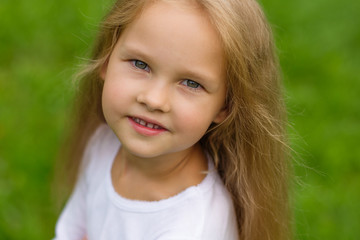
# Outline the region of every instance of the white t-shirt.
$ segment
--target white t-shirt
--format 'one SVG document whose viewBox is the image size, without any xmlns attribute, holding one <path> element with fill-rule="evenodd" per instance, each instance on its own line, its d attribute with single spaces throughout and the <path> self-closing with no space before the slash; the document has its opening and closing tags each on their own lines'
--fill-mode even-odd
<svg viewBox="0 0 360 240">
<path fill-rule="evenodd" d="M 107 125 L 101 125 L 91 139 L 84 154 L 84 170 L 56 225 L 56 235 L 55 240 L 80 240 L 85 236 L 90 240 L 196 240 L 238 240 L 235 214 L 231 198 L 224 186 L 211 161 L 209 161 L 209 173 L 199 185 L 190 187 L 175 196 L 159 201 L 143 201 L 131 200 L 121 197 L 114 189 L 111 179 L 111 166 L 120 146 L 119 140 Z"/>
</svg>

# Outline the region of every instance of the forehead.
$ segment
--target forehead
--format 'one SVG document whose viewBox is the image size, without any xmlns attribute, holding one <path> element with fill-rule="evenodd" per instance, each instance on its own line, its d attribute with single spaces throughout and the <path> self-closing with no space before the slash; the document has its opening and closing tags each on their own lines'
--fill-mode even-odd
<svg viewBox="0 0 360 240">
<path fill-rule="evenodd" d="M 156 1 L 152 1 L 146 4 L 141 12 L 126 28 L 123 32 L 135 32 L 139 35 L 145 36 L 156 35 L 166 41 L 174 43 L 180 38 L 184 40 L 191 40 L 189 42 L 196 44 L 196 43 L 207 44 L 203 47 L 205 48 L 211 45 L 212 49 L 222 51 L 221 46 L 220 39 L 217 31 L 210 21 L 207 14 L 200 5 L 193 1 L 158 0 Z"/>
<path fill-rule="evenodd" d="M 212 75 L 216 78 L 223 74 L 224 68 L 224 56 L 221 42 L 217 31 L 210 21 L 206 13 L 200 6 L 189 1 L 154 1 L 156 2 L 147 4 L 139 16 L 130 24 L 125 28 L 120 37 L 119 42 L 122 48 L 133 49 L 168 65 L 170 65 L 176 62 L 177 66 L 191 69 L 196 67 L 196 71 L 206 71 L 208 75 Z"/>
</svg>

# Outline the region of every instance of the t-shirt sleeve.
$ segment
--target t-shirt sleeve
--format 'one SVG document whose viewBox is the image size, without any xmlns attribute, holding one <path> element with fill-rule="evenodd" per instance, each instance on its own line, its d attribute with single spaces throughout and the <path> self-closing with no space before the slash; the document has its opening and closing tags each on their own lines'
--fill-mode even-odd
<svg viewBox="0 0 360 240">
<path fill-rule="evenodd" d="M 86 234 L 86 210 L 87 202 L 86 204 L 87 186 L 87 173 L 91 167 L 91 163 L 92 153 L 101 139 L 99 139 L 101 134 L 101 126 L 94 134 L 90 139 L 85 150 L 80 169 L 82 170 L 74 189 L 63 210 L 57 222 L 55 230 L 55 238 L 52 240 L 81 240 Z"/>
<path fill-rule="evenodd" d="M 60 216 L 56 225 L 55 236 L 54 240 L 81 240 L 85 236 L 86 232 L 86 202 L 85 198 L 86 192 L 86 184 L 83 176 L 77 183 L 75 188 L 67 203 Z"/>
</svg>

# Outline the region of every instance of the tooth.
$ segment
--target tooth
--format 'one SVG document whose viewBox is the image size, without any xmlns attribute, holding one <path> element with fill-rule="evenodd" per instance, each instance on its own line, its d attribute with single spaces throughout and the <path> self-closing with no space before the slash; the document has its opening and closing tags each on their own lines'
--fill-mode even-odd
<svg viewBox="0 0 360 240">
<path fill-rule="evenodd" d="M 154 125 L 154 129 L 159 129 L 159 126 L 158 125 Z"/>
<path fill-rule="evenodd" d="M 151 128 L 155 127 L 153 126 L 155 125 L 151 123 L 147 123 L 146 127 Z"/>
<path fill-rule="evenodd" d="M 140 124 L 144 126 L 146 126 L 146 122 L 144 120 L 140 120 Z"/>
</svg>

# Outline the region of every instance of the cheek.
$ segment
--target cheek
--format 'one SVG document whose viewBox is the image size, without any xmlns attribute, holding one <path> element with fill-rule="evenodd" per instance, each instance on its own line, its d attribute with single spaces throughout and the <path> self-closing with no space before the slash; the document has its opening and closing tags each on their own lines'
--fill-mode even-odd
<svg viewBox="0 0 360 240">
<path fill-rule="evenodd" d="M 123 96 L 123 90 L 122 92 L 120 87 L 120 89 L 112 84 L 108 82 L 110 81 L 106 81 L 104 85 L 103 94 L 102 96 L 103 106 L 106 107 L 116 106 L 118 104 L 116 103 L 122 102 L 117 100 L 122 96 Z"/>
<path fill-rule="evenodd" d="M 178 112 L 176 119 L 177 127 L 183 131 L 186 134 L 192 135 L 193 137 L 198 139 L 198 140 L 203 136 L 210 125 L 212 121 L 212 114 L 208 112 L 207 113 L 206 107 L 200 108 L 202 107 L 188 107 L 182 111 Z"/>
<path fill-rule="evenodd" d="M 125 109 L 123 108 L 129 104 L 130 95 L 130 91 L 127 86 L 127 85 L 123 83 L 123 81 L 119 79 L 115 81 L 114 81 L 110 79 L 106 79 L 105 82 L 102 95 L 102 104 L 103 110 L 105 117 L 110 117 L 112 113 L 113 114 L 120 113 Z"/>
<path fill-rule="evenodd" d="M 121 62 L 119 63 L 115 61 L 115 63 L 110 61 L 108 68 L 107 74 L 104 81 L 103 98 L 103 104 L 107 104 L 116 105 L 122 102 L 128 98 L 127 96 L 133 91 L 131 82 L 131 77 L 127 71 L 126 64 Z"/>
</svg>

